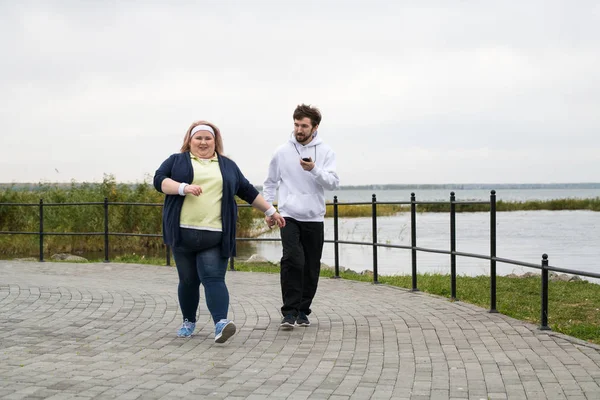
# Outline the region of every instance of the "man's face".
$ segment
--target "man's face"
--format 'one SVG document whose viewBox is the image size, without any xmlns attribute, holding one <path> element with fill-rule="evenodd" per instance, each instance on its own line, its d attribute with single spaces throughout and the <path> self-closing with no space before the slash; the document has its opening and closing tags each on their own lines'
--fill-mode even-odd
<svg viewBox="0 0 600 400">
<path fill-rule="evenodd" d="M 294 119 L 294 134 L 297 141 L 301 144 L 308 144 L 312 139 L 314 133 L 317 129 L 318 125 L 313 127 L 310 118 L 306 117 L 302 119 Z"/>
</svg>

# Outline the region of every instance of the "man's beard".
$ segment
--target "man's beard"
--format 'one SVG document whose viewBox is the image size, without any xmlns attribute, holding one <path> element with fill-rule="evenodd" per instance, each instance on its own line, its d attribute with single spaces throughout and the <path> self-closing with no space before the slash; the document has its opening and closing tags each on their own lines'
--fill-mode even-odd
<svg viewBox="0 0 600 400">
<path fill-rule="evenodd" d="M 311 138 L 311 134 L 305 135 L 301 135 L 297 134 L 295 135 L 297 142 L 302 143 L 306 142 Z"/>
</svg>

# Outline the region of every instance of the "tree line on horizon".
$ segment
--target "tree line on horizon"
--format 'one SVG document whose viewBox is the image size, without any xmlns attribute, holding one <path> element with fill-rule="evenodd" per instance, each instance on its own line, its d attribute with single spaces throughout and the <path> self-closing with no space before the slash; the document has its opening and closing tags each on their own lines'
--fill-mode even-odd
<svg viewBox="0 0 600 400">
<path fill-rule="evenodd" d="M 356 185 L 341 185 L 338 190 L 411 190 L 409 189 L 422 190 L 432 189 L 477 190 L 520 189 L 600 189 L 600 182 L 580 182 L 576 183 L 501 183 L 497 184 L 491 183 L 462 183 L 434 184 L 378 184 Z M 64 188 L 78 186 L 87 186 L 102 185 L 102 182 L 80 182 L 72 181 L 70 182 L 41 182 L 37 183 L 25 182 L 0 183 L 0 188 L 5 189 L 36 191 L 42 189 L 52 186 L 59 188 Z M 135 183 L 118 183 L 129 187 L 134 188 L 140 185 L 150 185 L 150 182 L 139 182 Z M 262 185 L 255 185 L 258 191 L 262 190 Z"/>
</svg>

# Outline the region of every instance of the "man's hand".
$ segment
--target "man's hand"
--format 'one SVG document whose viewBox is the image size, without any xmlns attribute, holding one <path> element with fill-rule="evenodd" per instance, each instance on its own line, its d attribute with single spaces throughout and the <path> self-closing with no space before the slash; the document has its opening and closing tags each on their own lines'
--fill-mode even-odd
<svg viewBox="0 0 600 400">
<path fill-rule="evenodd" d="M 302 159 L 300 159 L 300 163 L 302 168 L 306 171 L 310 171 L 315 167 L 315 163 L 313 162 L 311 157 L 308 157 L 309 161 L 305 161 Z"/>
<path fill-rule="evenodd" d="M 285 227 L 286 223 L 285 219 L 279 213 L 275 213 L 271 218 L 273 219 L 278 226 L 280 228 L 281 228 Z"/>
</svg>

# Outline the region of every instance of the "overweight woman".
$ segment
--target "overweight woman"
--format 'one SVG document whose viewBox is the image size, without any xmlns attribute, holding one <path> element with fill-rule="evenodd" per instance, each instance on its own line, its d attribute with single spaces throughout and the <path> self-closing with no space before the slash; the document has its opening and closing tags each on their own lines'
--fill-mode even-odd
<svg viewBox="0 0 600 400">
<path fill-rule="evenodd" d="M 237 331 L 234 322 L 228 319 L 229 294 L 225 281 L 228 259 L 235 255 L 237 211 L 236 195 L 275 221 L 279 227 L 285 226 L 285 221 L 244 176 L 234 161 L 223 155 L 222 137 L 216 125 L 206 121 L 197 121 L 192 124 L 186 132 L 180 152 L 172 155 L 164 161 L 155 173 L 154 184 L 156 190 L 165 194 L 163 213 L 163 237 L 166 245 L 171 246 L 179 275 L 178 296 L 183 322 L 176 334 L 180 337 L 190 337 L 194 333 L 200 296 L 199 289 L 201 283 L 204 287 L 206 304 L 215 325 L 215 342 L 224 343 Z"/>
</svg>

